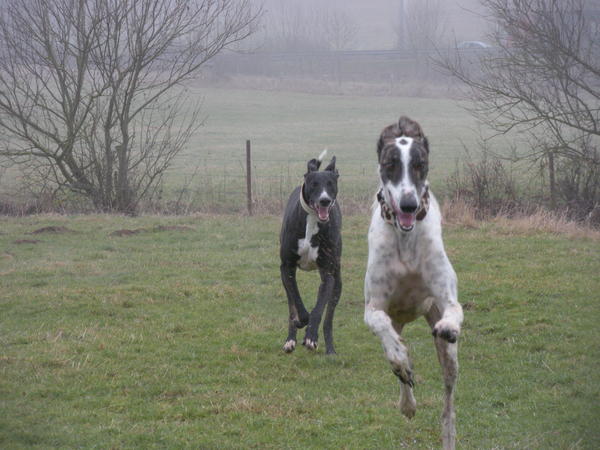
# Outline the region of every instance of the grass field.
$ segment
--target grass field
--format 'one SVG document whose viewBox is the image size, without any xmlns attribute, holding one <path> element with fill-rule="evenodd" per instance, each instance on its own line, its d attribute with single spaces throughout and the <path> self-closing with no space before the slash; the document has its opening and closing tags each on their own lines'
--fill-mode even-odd
<svg viewBox="0 0 600 450">
<path fill-rule="evenodd" d="M 201 106 L 204 125 L 193 135 L 187 147 L 175 159 L 165 175 L 158 204 L 160 209 L 182 213 L 193 211 L 237 213 L 246 209 L 246 139 L 252 142 L 253 194 L 257 209 L 273 213 L 278 212 L 294 187 L 300 184 L 309 159 L 316 157 L 326 147 L 330 156 L 336 155 L 340 178 L 341 203 L 348 205 L 368 204 L 377 187 L 376 174 L 377 163 L 375 147 L 380 131 L 404 114 L 418 121 L 429 138 L 431 150 L 429 179 L 438 196 L 443 196 L 447 177 L 465 157 L 463 146 L 468 146 L 477 156 L 475 122 L 457 101 L 451 99 L 386 96 L 308 94 L 281 91 L 230 89 L 191 85 L 186 94 L 189 107 Z M 15 190 L 22 196 L 29 190 L 19 189 L 20 172 L 13 168 L 6 172 L 0 171 L 0 197 L 14 201 Z M 147 206 L 144 211 L 152 211 L 152 206 Z M 177 205 L 167 209 L 164 204 Z"/>
<path fill-rule="evenodd" d="M 362 322 L 362 283 L 366 261 L 366 216 L 344 218 L 343 294 L 333 323 L 338 355 L 328 358 L 320 347 L 315 355 L 300 348 L 290 355 L 283 354 L 287 309 L 278 275 L 277 244 L 279 217 L 202 216 L 129 218 L 109 216 L 41 216 L 18 219 L 0 218 L 0 448 L 9 448 L 407 448 L 436 448 L 440 445 L 438 420 L 442 403 L 442 383 L 431 338 L 423 320 L 405 329 L 416 371 L 417 416 L 408 422 L 397 409 L 399 387 L 383 356 L 380 344 Z M 600 349 L 598 342 L 600 242 L 540 233 L 517 233 L 506 227 L 486 225 L 478 228 L 446 227 L 446 247 L 460 279 L 460 298 L 466 315 L 459 351 L 461 368 L 456 399 L 458 448 L 593 449 L 600 445 Z M 314 305 L 316 273 L 300 275 L 300 288 L 308 306 Z M 65 227 L 61 232 L 28 234 L 45 226 Z M 137 231 L 116 236 L 110 234 L 123 229 Z"/>
<path fill-rule="evenodd" d="M 209 88 L 191 88 L 189 94 L 190 104 L 201 103 L 206 116 L 204 125 L 192 139 L 188 149 L 178 157 L 166 178 L 165 185 L 167 192 L 179 189 L 189 181 L 187 200 L 196 207 L 209 204 L 213 210 L 238 211 L 245 207 L 245 141 L 251 139 L 253 158 L 253 187 L 256 199 L 263 204 L 275 201 L 279 210 L 291 190 L 300 183 L 308 160 L 315 157 L 326 147 L 329 151 L 329 157 L 336 155 L 341 178 L 339 184 L 345 199 L 361 202 L 372 196 L 377 184 L 375 174 L 377 163 L 375 148 L 381 130 L 398 119 L 404 113 L 421 123 L 431 143 L 430 180 L 438 193 L 445 187 L 445 178 L 454 170 L 457 160 L 464 157 L 463 144 L 473 146 L 476 137 L 474 121 L 455 100 L 394 97 L 321 95 L 288 92 Z"/>
</svg>

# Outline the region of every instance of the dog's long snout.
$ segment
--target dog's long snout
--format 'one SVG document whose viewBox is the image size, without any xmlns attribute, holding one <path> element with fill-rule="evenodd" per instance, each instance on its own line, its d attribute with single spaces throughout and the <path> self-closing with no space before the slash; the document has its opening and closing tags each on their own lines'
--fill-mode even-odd
<svg viewBox="0 0 600 450">
<path fill-rule="evenodd" d="M 331 203 L 332 202 L 330 198 L 324 197 L 319 200 L 319 205 L 323 207 L 328 207 Z"/>
<path fill-rule="evenodd" d="M 416 198 L 412 197 L 408 197 L 410 198 L 405 198 L 401 200 L 400 205 L 400 210 L 404 213 L 413 213 L 417 210 L 418 206 Z"/>
</svg>

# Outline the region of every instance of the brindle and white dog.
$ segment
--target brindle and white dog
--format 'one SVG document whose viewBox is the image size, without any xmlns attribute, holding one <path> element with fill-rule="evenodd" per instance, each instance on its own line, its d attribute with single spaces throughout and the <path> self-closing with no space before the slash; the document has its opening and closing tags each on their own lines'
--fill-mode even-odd
<svg viewBox="0 0 600 450">
<path fill-rule="evenodd" d="M 438 356 L 442 369 L 445 388 L 445 404 L 442 415 L 442 439 L 445 450 L 455 447 L 455 415 L 453 403 L 453 393 L 458 373 L 457 342 L 463 317 L 462 309 L 457 299 L 457 277 L 445 253 L 442 237 L 440 208 L 429 188 L 427 180 L 429 148 L 427 139 L 418 123 L 406 117 L 401 117 L 398 122 L 383 129 L 378 142 L 377 151 L 381 184 L 374 207 L 368 235 L 369 256 L 365 280 L 365 322 L 380 339 L 393 372 L 401 381 L 400 409 L 409 419 L 414 416 L 416 409 L 413 387 L 414 379 L 407 348 L 401 337 L 403 326 L 423 315 L 431 327 Z"/>
</svg>

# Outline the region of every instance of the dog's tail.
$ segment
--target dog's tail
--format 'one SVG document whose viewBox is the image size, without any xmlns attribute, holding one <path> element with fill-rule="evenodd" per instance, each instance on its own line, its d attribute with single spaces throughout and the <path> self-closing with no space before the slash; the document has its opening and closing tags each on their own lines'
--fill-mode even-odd
<svg viewBox="0 0 600 450">
<path fill-rule="evenodd" d="M 322 162 L 326 155 L 328 150 L 326 149 L 324 149 L 320 154 L 317 159 L 320 162 Z"/>
<path fill-rule="evenodd" d="M 321 165 L 322 161 L 326 155 L 327 153 L 327 149 L 326 149 L 321 152 L 321 154 L 317 157 L 319 158 L 314 158 L 309 161 L 307 165 L 308 171 L 308 172 L 317 171 L 318 171 Z"/>
</svg>

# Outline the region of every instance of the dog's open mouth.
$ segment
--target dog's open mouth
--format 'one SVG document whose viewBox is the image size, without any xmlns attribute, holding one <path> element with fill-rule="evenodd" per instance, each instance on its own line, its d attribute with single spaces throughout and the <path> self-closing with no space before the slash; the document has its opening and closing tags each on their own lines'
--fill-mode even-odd
<svg viewBox="0 0 600 450">
<path fill-rule="evenodd" d="M 416 214 L 412 213 L 396 212 L 396 219 L 400 228 L 404 231 L 411 231 L 414 227 L 416 220 Z"/>
<path fill-rule="evenodd" d="M 313 205 L 313 208 L 317 214 L 319 221 L 323 222 L 327 222 L 329 219 L 330 210 L 332 205 L 330 205 L 326 207 L 319 205 Z"/>
<path fill-rule="evenodd" d="M 403 212 L 398 206 L 396 202 L 392 199 L 391 203 L 396 217 L 397 224 L 401 230 L 407 232 L 413 229 L 416 222 L 416 212 Z"/>
</svg>

